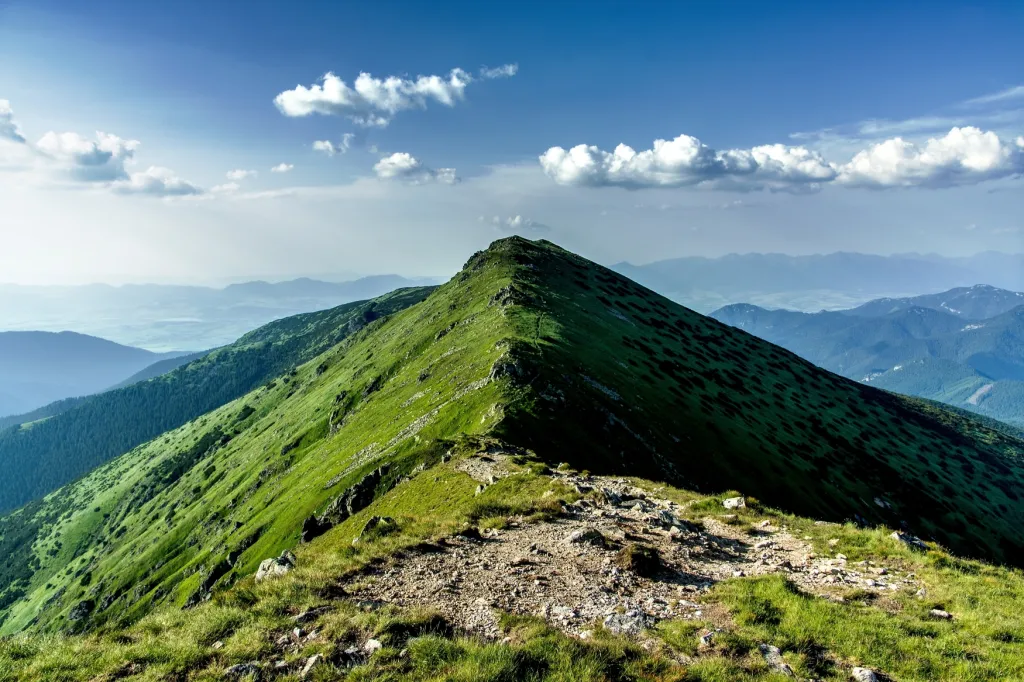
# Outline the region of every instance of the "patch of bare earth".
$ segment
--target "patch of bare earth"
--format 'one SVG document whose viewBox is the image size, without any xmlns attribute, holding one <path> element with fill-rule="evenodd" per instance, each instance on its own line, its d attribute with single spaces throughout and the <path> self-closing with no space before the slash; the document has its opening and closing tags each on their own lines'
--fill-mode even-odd
<svg viewBox="0 0 1024 682">
<path fill-rule="evenodd" d="M 568 634 L 585 637 L 600 626 L 620 634 L 636 635 L 666 618 L 717 620 L 701 599 L 713 584 L 726 578 L 782 573 L 809 593 L 834 597 L 854 587 L 878 595 L 914 586 L 913 577 L 870 566 L 848 566 L 844 556 L 816 557 L 807 543 L 764 520 L 752 533 L 709 517 L 699 526 L 678 518 L 680 506 L 668 500 L 655 498 L 621 479 L 559 475 L 559 479 L 585 493 L 595 489 L 603 494 L 567 505 L 555 521 L 529 523 L 513 519 L 508 528 L 447 538 L 431 548 L 399 555 L 352 578 L 346 588 L 353 597 L 370 603 L 430 607 L 461 628 L 488 638 L 498 637 L 497 611 L 540 616 Z M 484 461 L 464 465 L 480 480 L 502 475 L 501 463 Z M 625 555 L 637 556 L 638 547 L 642 561 L 630 561 Z"/>
</svg>

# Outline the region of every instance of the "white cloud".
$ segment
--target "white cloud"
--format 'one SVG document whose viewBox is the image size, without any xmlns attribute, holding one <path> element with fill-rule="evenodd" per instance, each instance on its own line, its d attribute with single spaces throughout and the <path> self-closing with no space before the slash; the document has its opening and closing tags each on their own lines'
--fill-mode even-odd
<svg viewBox="0 0 1024 682">
<path fill-rule="evenodd" d="M 518 64 L 506 64 L 501 66 L 492 68 L 484 67 L 481 68 L 479 74 L 482 79 L 495 79 L 512 77 L 518 73 Z"/>
<path fill-rule="evenodd" d="M 27 141 L 14 119 L 13 111 L 8 100 L 0 99 L 0 140 L 4 140 L 23 144 Z"/>
<path fill-rule="evenodd" d="M 569 150 L 558 147 L 549 148 L 539 159 L 544 172 L 560 184 L 584 186 L 617 186 L 633 189 L 653 187 L 680 187 L 710 184 L 733 190 L 768 189 L 786 191 L 804 191 L 816 189 L 820 183 L 831 181 L 838 174 L 835 166 L 827 162 L 817 153 L 803 147 L 789 147 L 781 144 L 760 146 L 747 150 L 716 151 L 692 136 L 681 135 L 673 140 L 655 140 L 652 149 L 639 152 L 624 144 L 618 145 L 612 153 L 593 146 L 579 145 Z"/>
<path fill-rule="evenodd" d="M 463 69 L 455 68 L 445 76 L 434 75 L 418 76 L 414 79 L 392 76 L 381 79 L 363 71 L 351 86 L 330 71 L 321 79 L 321 83 L 307 87 L 302 85 L 280 93 L 274 100 L 275 105 L 287 117 L 300 117 L 315 114 L 344 116 L 363 127 L 386 127 L 394 116 L 401 111 L 425 107 L 432 101 L 451 107 L 464 98 L 465 88 L 474 81 L 474 77 Z M 516 64 L 481 71 L 481 79 L 490 79 L 514 75 L 517 69 Z"/>
<path fill-rule="evenodd" d="M 552 228 L 545 224 L 517 214 L 517 215 L 503 218 L 499 216 L 494 216 L 488 220 L 485 216 L 480 216 L 479 220 L 482 222 L 488 222 L 501 231 L 519 234 L 538 234 L 550 232 Z"/>
<path fill-rule="evenodd" d="M 856 154 L 853 159 L 842 167 L 838 182 L 850 186 L 876 188 L 915 187 L 938 188 L 974 184 L 982 181 L 1021 175 L 1024 171 L 1024 137 L 1013 141 L 1001 139 L 995 132 L 984 132 L 975 127 L 954 128 L 943 137 L 929 139 L 921 145 L 897 137 L 874 145 Z"/>
<path fill-rule="evenodd" d="M 767 145 L 744 149 L 716 151 L 690 136 L 682 135 L 671 141 L 656 140 L 652 149 L 638 152 L 622 143 L 610 153 L 594 146 L 580 145 L 568 150 L 554 146 L 539 157 L 541 167 L 557 184 L 584 187 L 615 186 L 631 189 L 699 186 L 732 191 L 770 190 L 795 193 L 816 191 L 827 184 L 880 189 L 898 187 L 939 188 L 974 184 L 988 180 L 1018 176 L 1024 173 L 1024 137 L 1009 140 L 973 127 L 953 128 L 944 136 L 918 144 L 896 137 L 856 151 L 848 163 L 827 161 L 820 152 L 801 146 Z"/>
<path fill-rule="evenodd" d="M 415 184 L 424 184 L 434 182 L 445 184 L 455 184 L 459 182 L 454 168 L 448 168 L 432 169 L 424 165 L 417 159 L 408 153 L 402 152 L 396 152 L 382 159 L 373 167 L 378 178 L 388 180 L 399 180 Z"/>
<path fill-rule="evenodd" d="M 128 178 L 125 164 L 131 162 L 140 143 L 134 140 L 125 140 L 116 136 L 97 131 L 95 140 L 91 140 L 72 132 L 60 133 L 52 132 L 46 133 L 35 145 L 36 150 L 49 159 L 55 167 L 63 171 L 73 179 L 86 182 L 109 182 Z"/>
<path fill-rule="evenodd" d="M 351 147 L 356 137 L 355 133 L 346 133 L 342 135 L 341 143 L 336 144 L 326 140 L 320 140 L 316 141 L 311 145 L 314 150 L 323 152 L 329 156 L 334 156 L 340 154 L 345 154 Z"/>
<path fill-rule="evenodd" d="M 225 174 L 228 180 L 234 181 L 238 181 L 258 176 L 257 170 L 250 170 L 234 169 Z"/>
<path fill-rule="evenodd" d="M 118 180 L 111 184 L 111 189 L 115 192 L 121 194 L 133 194 L 163 197 L 193 196 L 203 194 L 203 189 L 182 179 L 166 168 L 151 166 L 146 171 L 133 173 L 126 180 Z"/>
<path fill-rule="evenodd" d="M 969 105 L 979 105 L 996 103 L 1016 99 L 1024 99 L 1024 85 L 1019 85 L 1010 87 L 998 92 L 967 100 L 962 104 Z"/>
<path fill-rule="evenodd" d="M 294 165 L 285 163 L 281 163 L 271 168 L 271 172 L 280 173 L 286 173 L 291 171 L 294 167 Z"/>
</svg>

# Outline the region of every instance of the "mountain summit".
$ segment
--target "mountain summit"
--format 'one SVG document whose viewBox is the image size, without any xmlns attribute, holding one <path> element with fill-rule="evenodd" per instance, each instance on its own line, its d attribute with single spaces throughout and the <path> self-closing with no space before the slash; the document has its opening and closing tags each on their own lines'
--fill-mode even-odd
<svg viewBox="0 0 1024 682">
<path fill-rule="evenodd" d="M 1018 564 L 1024 559 L 1020 529 L 1023 443 L 957 414 L 858 384 L 820 369 L 775 346 L 689 310 L 551 243 L 512 237 L 474 255 L 458 275 L 414 305 L 374 319 L 316 357 L 250 393 L 119 457 L 65 488 L 0 520 L 0 552 L 13 559 L 0 577 L 3 630 L 79 628 L 136 619 L 157 604 L 196 605 L 222 587 L 255 573 L 262 561 L 320 536 L 396 486 L 469 447 L 575 466 L 595 473 L 643 476 L 700 491 L 740 490 L 783 510 L 829 520 L 849 520 L 904 528 L 962 553 Z M 416 501 L 429 514 L 429 499 Z"/>
</svg>

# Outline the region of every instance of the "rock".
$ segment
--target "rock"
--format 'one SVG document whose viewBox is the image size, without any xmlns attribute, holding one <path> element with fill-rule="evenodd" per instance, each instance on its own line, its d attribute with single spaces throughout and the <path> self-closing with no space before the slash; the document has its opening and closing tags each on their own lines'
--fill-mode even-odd
<svg viewBox="0 0 1024 682">
<path fill-rule="evenodd" d="M 368 655 L 382 648 L 383 644 L 379 640 L 370 638 L 366 641 L 363 646 L 363 651 Z"/>
<path fill-rule="evenodd" d="M 870 669 L 861 667 L 854 667 L 851 672 L 851 679 L 857 682 L 879 682 L 879 678 L 877 674 Z"/>
<path fill-rule="evenodd" d="M 770 668 L 774 671 L 789 677 L 795 677 L 793 670 L 783 659 L 779 648 L 771 645 L 759 644 L 759 650 Z"/>
<path fill-rule="evenodd" d="M 585 544 L 603 547 L 606 543 L 605 539 L 601 532 L 595 529 L 587 528 L 589 529 L 579 529 L 573 532 L 566 538 L 566 542 L 572 544 Z"/>
<path fill-rule="evenodd" d="M 217 641 L 213 643 L 212 648 L 216 650 L 221 649 L 224 645 L 223 641 Z"/>
<path fill-rule="evenodd" d="M 278 671 L 282 671 L 288 667 L 288 664 L 286 660 L 281 659 L 274 663 L 274 669 Z"/>
<path fill-rule="evenodd" d="M 929 611 L 929 615 L 934 618 L 944 620 L 952 620 L 953 616 L 948 612 L 944 610 L 936 608 L 934 608 Z"/>
<path fill-rule="evenodd" d="M 224 670 L 224 674 L 229 677 L 240 678 L 248 676 L 258 679 L 261 673 L 261 668 L 258 662 L 252 661 L 250 662 L 233 665 Z"/>
<path fill-rule="evenodd" d="M 300 678 L 304 678 L 308 677 L 315 667 L 321 663 L 325 658 L 320 654 L 315 654 L 307 659 L 300 674 Z"/>
<path fill-rule="evenodd" d="M 295 565 L 295 559 L 291 552 L 285 551 L 280 557 L 267 559 L 261 562 L 255 577 L 256 582 L 261 582 L 266 579 L 278 577 L 291 571 Z"/>
<path fill-rule="evenodd" d="M 621 635 L 635 636 L 653 625 L 653 618 L 642 611 L 637 609 L 632 609 L 620 614 L 618 613 L 608 615 L 603 622 L 603 627 L 611 633 Z"/>
<path fill-rule="evenodd" d="M 927 549 L 927 545 L 917 537 L 897 531 L 895 531 L 889 536 L 893 539 L 903 544 L 911 549 L 926 551 Z"/>
<path fill-rule="evenodd" d="M 733 509 L 744 508 L 746 507 L 745 498 L 741 496 L 739 497 L 728 498 L 723 501 L 723 506 L 727 509 Z"/>
<path fill-rule="evenodd" d="M 711 646 L 715 635 L 714 631 L 708 631 L 699 636 L 699 647 L 706 648 Z"/>
<path fill-rule="evenodd" d="M 397 523 L 392 517 L 384 516 L 372 516 L 366 523 L 360 533 L 360 539 L 371 533 L 384 534 L 393 530 L 397 529 Z"/>
<path fill-rule="evenodd" d="M 71 610 L 68 615 L 68 620 L 73 621 L 78 621 L 86 619 L 91 613 L 95 607 L 95 602 L 91 599 L 86 599 L 77 603 Z"/>
</svg>

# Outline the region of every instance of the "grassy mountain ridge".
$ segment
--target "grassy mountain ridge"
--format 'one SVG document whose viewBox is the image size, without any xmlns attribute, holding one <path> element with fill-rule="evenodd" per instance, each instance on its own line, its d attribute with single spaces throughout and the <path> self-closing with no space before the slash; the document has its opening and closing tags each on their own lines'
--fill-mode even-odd
<svg viewBox="0 0 1024 682">
<path fill-rule="evenodd" d="M 282 377 L 101 467 L 78 482 L 0 520 L 0 552 L 18 559 L 19 574 L 3 576 L 4 631 L 81 629 L 132 622 L 157 607 L 195 603 L 248 577 L 262 560 L 297 545 L 305 520 L 323 513 L 375 469 L 370 498 L 386 496 L 391 486 L 481 438 L 501 438 L 506 449 L 528 448 L 547 461 L 565 461 L 596 472 L 641 474 L 702 490 L 740 489 L 778 506 L 828 519 L 901 524 L 962 552 L 1020 562 L 1022 505 L 1015 497 L 1022 475 L 1018 462 L 1024 443 L 969 419 L 868 388 L 816 368 L 792 354 L 680 306 L 548 242 L 510 238 L 471 258 L 461 273 L 419 303 L 372 322 Z"/>
<path fill-rule="evenodd" d="M 348 304 L 324 311 L 287 318 L 250 332 L 232 344 L 212 352 L 165 375 L 85 399 L 69 409 L 27 428 L 0 430 L 0 510 L 9 510 L 51 491 L 141 443 L 216 408 L 331 347 L 372 320 L 421 300 L 430 289 L 403 289 L 376 299 Z"/>
</svg>

